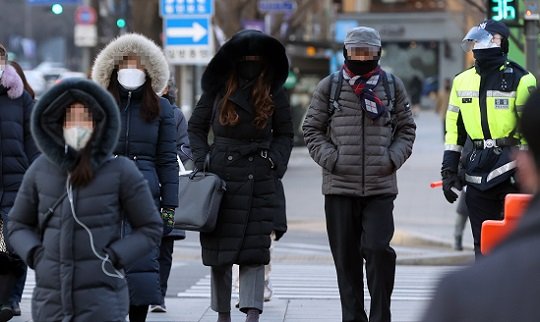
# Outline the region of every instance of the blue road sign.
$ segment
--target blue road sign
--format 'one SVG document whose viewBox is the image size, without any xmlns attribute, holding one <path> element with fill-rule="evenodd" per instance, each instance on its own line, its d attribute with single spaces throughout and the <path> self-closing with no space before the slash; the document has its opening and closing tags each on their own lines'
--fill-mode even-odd
<svg viewBox="0 0 540 322">
<path fill-rule="evenodd" d="M 258 7 L 260 12 L 291 12 L 295 10 L 296 8 L 296 2 L 292 0 L 259 0 Z"/>
<path fill-rule="evenodd" d="M 208 16 L 191 17 L 167 17 L 164 20 L 164 32 L 165 44 L 166 46 L 199 45 L 209 45 L 210 17 Z"/>
<path fill-rule="evenodd" d="M 74 4 L 72 5 L 80 4 L 81 0 L 27 0 L 27 3 L 31 5 L 44 5 L 63 4 L 61 5 Z"/>
<path fill-rule="evenodd" d="M 172 15 L 196 15 L 209 14 L 209 15 L 213 13 L 213 0 L 160 0 L 160 11 L 161 15 L 165 17 Z"/>
<path fill-rule="evenodd" d="M 337 20 L 335 23 L 335 38 L 336 42 L 343 42 L 345 39 L 347 32 L 352 29 L 358 26 L 358 21 L 354 20 Z"/>
</svg>

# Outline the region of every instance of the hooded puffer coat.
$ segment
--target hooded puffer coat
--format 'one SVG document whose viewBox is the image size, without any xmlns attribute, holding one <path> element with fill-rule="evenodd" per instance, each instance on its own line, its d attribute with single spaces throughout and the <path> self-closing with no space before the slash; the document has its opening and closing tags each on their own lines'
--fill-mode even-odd
<svg viewBox="0 0 540 322">
<path fill-rule="evenodd" d="M 93 82 L 85 80 L 65 80 L 47 93 L 39 100 L 32 115 L 32 132 L 42 153 L 25 174 L 22 185 L 9 216 L 9 239 L 18 255 L 36 272 L 36 285 L 32 299 L 32 321 L 125 321 L 129 305 L 128 290 L 126 280 L 105 274 L 114 272 L 114 267 L 121 270 L 157 247 L 162 233 L 162 223 L 145 180 L 132 161 L 123 157 L 113 158 L 112 152 L 117 142 L 120 125 L 118 108 L 112 97 Z M 73 204 L 65 195 L 69 171 L 73 169 L 77 159 L 77 152 L 65 145 L 62 130 L 66 107 L 75 101 L 82 102 L 91 109 L 95 124 L 91 156 L 94 177 L 90 183 L 81 187 L 73 187 Z M 122 238 L 122 227 L 125 220 L 133 227 L 131 234 Z M 102 266 L 102 260 L 92 251 L 92 247 L 103 258 L 107 253 L 112 261 Z M 60 200 L 49 220 L 45 220 L 45 212 Z M 88 232 L 80 223 L 88 227 Z"/>
<path fill-rule="evenodd" d="M 143 106 L 143 87 L 133 90 L 126 90 L 118 84 L 119 91 L 117 100 L 119 104 L 121 117 L 121 128 L 119 140 L 114 153 L 125 156 L 133 160 L 147 181 L 154 198 L 155 205 L 159 208 L 175 208 L 178 204 L 178 164 L 176 154 L 176 127 L 173 108 L 167 99 L 159 97 L 160 113 L 157 118 L 149 122 L 141 116 L 141 110 Z M 110 43 L 100 52 L 95 61 L 92 71 L 92 78 L 106 89 L 112 80 L 112 74 L 118 67 L 121 57 L 134 56 L 138 57 L 147 74 L 147 82 L 151 81 L 153 92 L 160 93 L 166 87 L 169 76 L 169 70 L 164 54 L 156 44 L 144 36 L 136 34 L 127 34 L 117 38 Z M 156 248 L 146 256 L 127 269 L 131 305 L 138 305 L 161 304 L 163 300 L 160 288 L 158 255 L 160 248 Z"/>
<path fill-rule="evenodd" d="M 196 167 L 202 169 L 206 154 L 210 155 L 209 170 L 217 174 L 226 181 L 227 188 L 222 201 L 215 231 L 200 234 L 203 264 L 213 266 L 233 264 L 265 264 L 269 262 L 270 235 L 273 228 L 274 216 L 285 215 L 282 208 L 284 196 L 277 193 L 276 186 L 276 178 L 282 177 L 285 172 L 292 148 L 293 132 L 289 103 L 286 96 L 281 88 L 288 74 L 288 63 L 284 47 L 275 39 L 257 31 L 249 30 L 238 33 L 222 47 L 209 64 L 202 77 L 202 87 L 204 92 L 189 121 L 188 132 Z M 238 90 L 229 97 L 230 101 L 234 103 L 239 117 L 239 123 L 234 126 L 222 126 L 219 121 L 219 105 L 224 95 L 224 90 L 228 75 L 236 68 L 236 62 L 244 55 L 263 55 L 274 75 L 271 86 L 272 99 L 275 109 L 265 128 L 259 130 L 252 124 L 254 117 L 254 109 L 251 98 L 250 87 Z M 214 134 L 214 143 L 210 146 L 207 141 L 210 125 Z M 265 158 L 265 149 L 269 158 Z"/>
<path fill-rule="evenodd" d="M 24 89 L 23 82 L 13 67 L 7 64 L 0 81 L 0 190 L 0 207 L 11 207 L 21 183 L 25 172 L 28 168 L 31 162 L 39 155 L 39 151 L 35 145 L 30 132 L 30 119 L 33 103 L 31 96 Z"/>
</svg>

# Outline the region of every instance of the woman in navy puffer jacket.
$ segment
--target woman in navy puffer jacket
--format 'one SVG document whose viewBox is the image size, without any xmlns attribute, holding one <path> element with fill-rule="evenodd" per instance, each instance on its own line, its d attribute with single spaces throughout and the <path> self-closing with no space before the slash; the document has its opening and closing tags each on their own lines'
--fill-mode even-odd
<svg viewBox="0 0 540 322">
<path fill-rule="evenodd" d="M 147 181 L 155 201 L 155 205 L 161 212 L 164 223 L 164 234 L 168 233 L 174 224 L 174 210 L 178 203 L 178 166 L 176 154 L 176 128 L 173 108 L 167 100 L 158 96 L 166 87 L 169 76 L 168 64 L 162 51 L 153 41 L 139 34 L 127 34 L 117 38 L 107 45 L 96 58 L 92 72 L 92 78 L 111 93 L 119 105 L 121 117 L 121 131 L 115 154 L 125 156 L 133 160 Z M 161 304 L 163 300 L 160 289 L 159 265 L 158 261 L 159 249 L 157 246 L 154 251 L 126 269 L 130 293 L 130 321 L 145 321 L 149 304 Z"/>
</svg>

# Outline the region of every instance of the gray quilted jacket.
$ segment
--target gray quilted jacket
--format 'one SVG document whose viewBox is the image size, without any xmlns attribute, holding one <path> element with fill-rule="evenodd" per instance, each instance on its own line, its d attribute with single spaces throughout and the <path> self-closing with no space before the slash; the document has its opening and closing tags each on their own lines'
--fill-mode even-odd
<svg viewBox="0 0 540 322">
<path fill-rule="evenodd" d="M 416 126 L 411 113 L 408 96 L 401 80 L 395 76 L 394 108 L 374 121 L 366 116 L 352 87 L 344 79 L 338 101 L 339 106 L 331 116 L 328 110 L 328 104 L 330 88 L 330 77 L 325 77 L 318 85 L 313 95 L 303 126 L 304 137 L 311 156 L 323 169 L 323 178 L 322 193 L 326 195 L 330 194 L 361 197 L 384 194 L 397 194 L 396 170 L 400 168 L 412 152 Z M 388 101 L 382 79 L 374 89 L 375 94 L 387 105 Z"/>
</svg>

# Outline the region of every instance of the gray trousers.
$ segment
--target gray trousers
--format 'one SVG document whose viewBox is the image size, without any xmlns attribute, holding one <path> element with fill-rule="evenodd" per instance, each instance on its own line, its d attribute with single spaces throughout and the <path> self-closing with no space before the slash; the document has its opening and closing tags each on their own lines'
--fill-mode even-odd
<svg viewBox="0 0 540 322">
<path fill-rule="evenodd" d="M 263 309 L 264 291 L 264 265 L 239 265 L 239 307 L 241 311 L 245 313 L 250 308 L 258 309 L 262 313 Z M 211 266 L 211 309 L 217 312 L 230 312 L 231 308 L 232 276 L 232 264 L 225 266 Z"/>
</svg>

